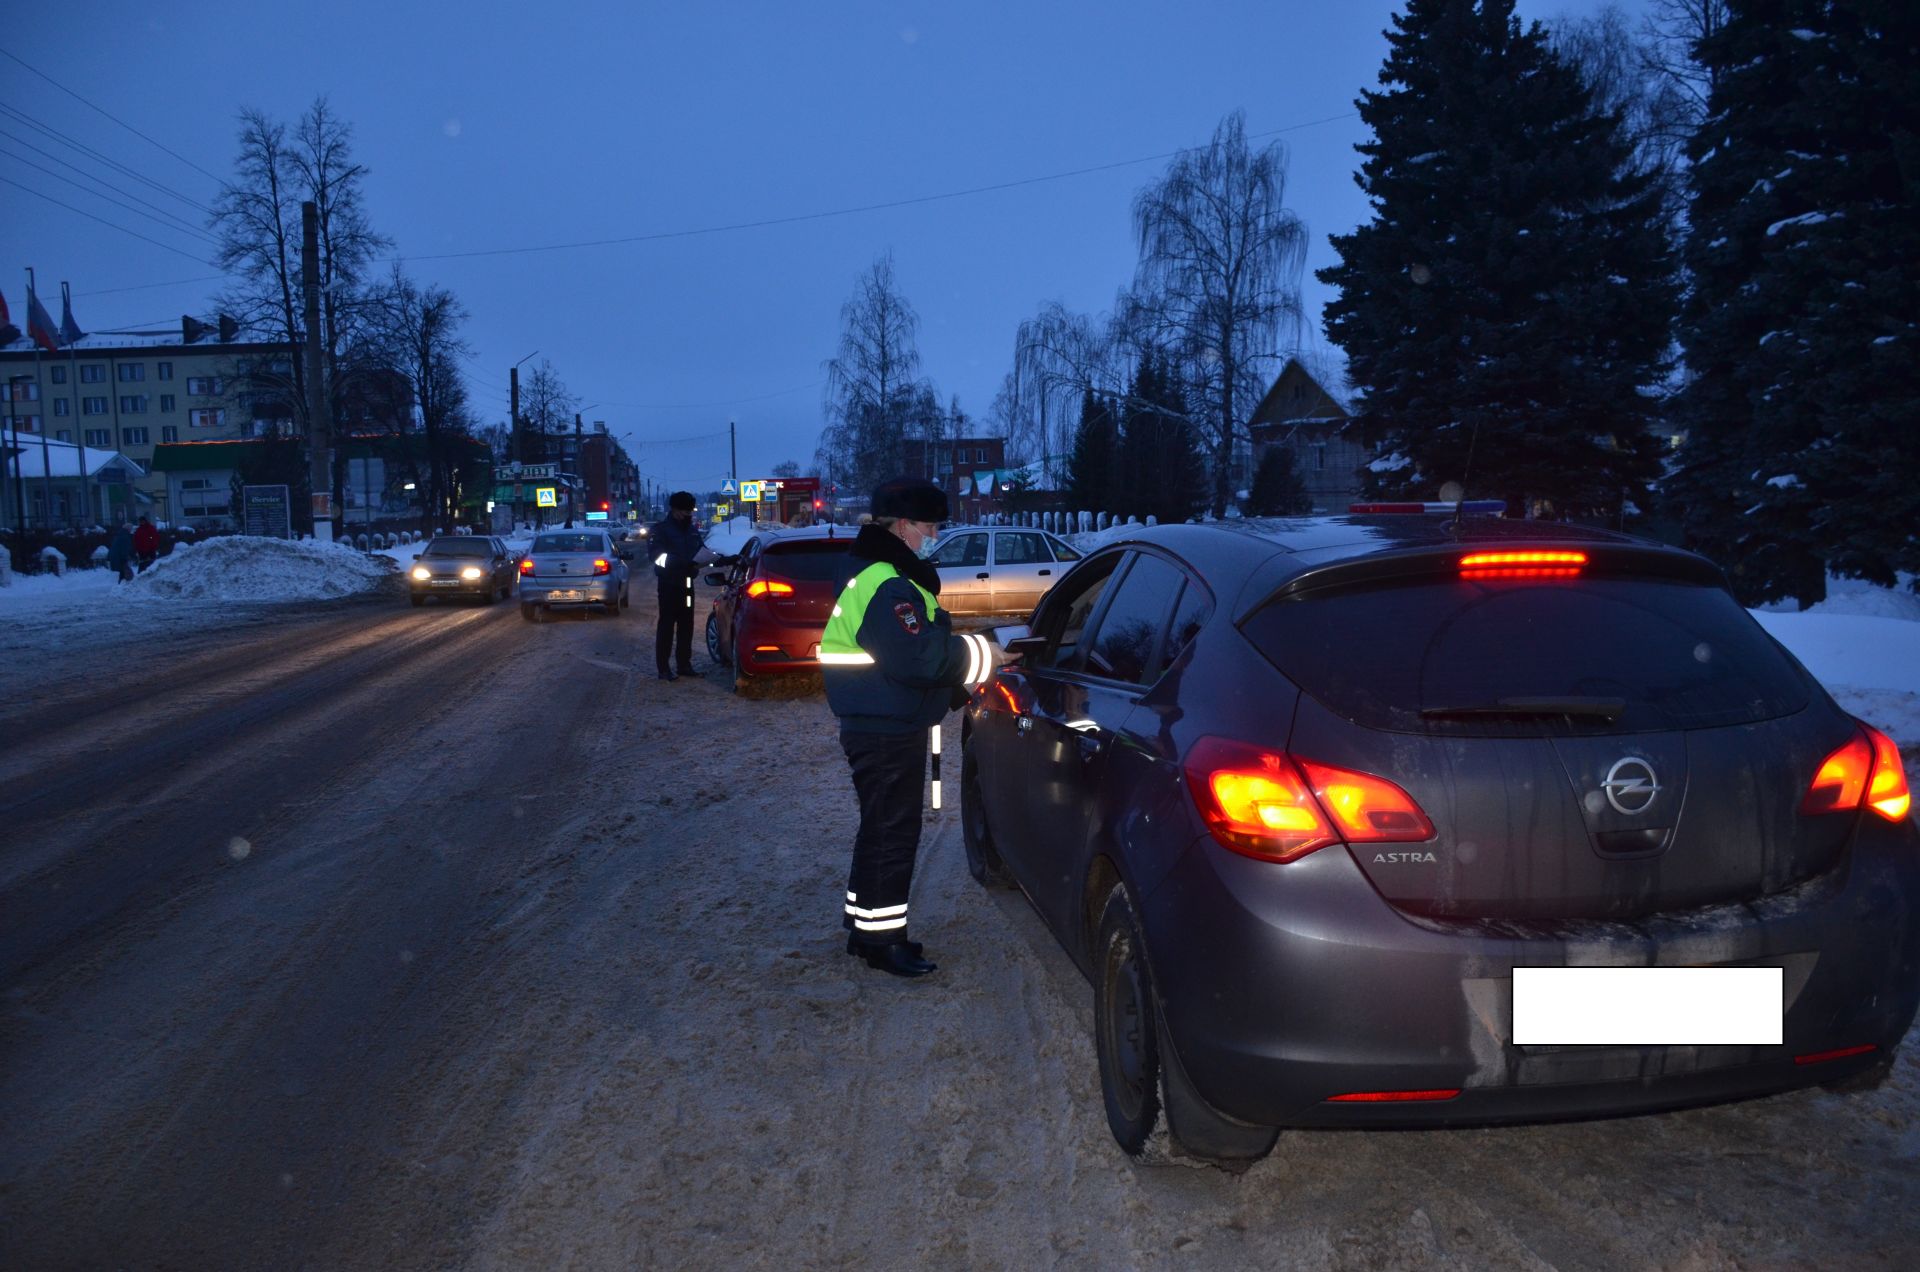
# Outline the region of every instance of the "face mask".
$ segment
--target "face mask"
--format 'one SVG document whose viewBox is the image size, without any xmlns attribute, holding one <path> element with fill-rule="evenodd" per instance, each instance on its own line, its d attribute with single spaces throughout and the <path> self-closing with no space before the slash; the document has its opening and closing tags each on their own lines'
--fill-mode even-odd
<svg viewBox="0 0 1920 1272">
<path fill-rule="evenodd" d="M 923 537 L 922 541 L 914 554 L 921 560 L 927 560 L 932 557 L 937 547 L 938 539 L 937 533 Z"/>
</svg>

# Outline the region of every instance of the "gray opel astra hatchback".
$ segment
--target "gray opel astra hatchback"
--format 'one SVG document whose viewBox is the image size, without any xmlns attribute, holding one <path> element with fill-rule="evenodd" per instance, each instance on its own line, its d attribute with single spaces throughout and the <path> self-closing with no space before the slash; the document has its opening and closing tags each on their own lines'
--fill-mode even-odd
<svg viewBox="0 0 1920 1272">
<path fill-rule="evenodd" d="M 1355 516 L 1141 530 L 1080 560 L 1005 642 L 1022 655 L 979 691 L 963 716 L 962 815 L 970 871 L 984 884 L 1018 886 L 1094 986 L 1096 1049 L 1108 1122 L 1122 1148 L 1138 1154 L 1163 1127 L 1177 1149 L 1227 1165 L 1258 1159 L 1283 1127 L 1443 1126 L 1638 1113 L 1825 1084 L 1842 1089 L 1878 1083 L 1913 1018 L 1920 989 L 1920 844 L 1894 743 L 1848 713 L 1736 603 L 1717 567 L 1693 554 L 1604 531 L 1487 517 Z"/>
</svg>

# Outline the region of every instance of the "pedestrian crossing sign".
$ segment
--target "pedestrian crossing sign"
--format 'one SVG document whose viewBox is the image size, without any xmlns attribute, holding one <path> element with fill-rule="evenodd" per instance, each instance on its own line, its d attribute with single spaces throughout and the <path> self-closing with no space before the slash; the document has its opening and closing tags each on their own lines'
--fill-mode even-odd
<svg viewBox="0 0 1920 1272">
<path fill-rule="evenodd" d="M 739 485 L 739 495 L 742 502 L 761 502 L 761 489 L 762 483 L 758 481 L 741 481 Z"/>
<path fill-rule="evenodd" d="M 723 484 L 722 493 L 730 496 L 737 493 L 735 480 L 729 478 Z"/>
</svg>

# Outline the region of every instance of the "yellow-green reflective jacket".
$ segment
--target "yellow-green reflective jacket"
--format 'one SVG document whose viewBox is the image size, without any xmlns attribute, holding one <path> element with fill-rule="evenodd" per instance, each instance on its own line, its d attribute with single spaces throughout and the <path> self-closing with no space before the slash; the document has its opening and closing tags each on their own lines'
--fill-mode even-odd
<svg viewBox="0 0 1920 1272">
<path fill-rule="evenodd" d="M 907 734 L 935 723 L 952 707 L 955 687 L 978 685 L 992 668 L 985 637 L 953 634 L 950 617 L 939 605 L 936 596 L 901 574 L 891 563 L 876 562 L 866 565 L 842 590 L 821 639 L 820 656 L 829 705 L 846 731 Z"/>
</svg>

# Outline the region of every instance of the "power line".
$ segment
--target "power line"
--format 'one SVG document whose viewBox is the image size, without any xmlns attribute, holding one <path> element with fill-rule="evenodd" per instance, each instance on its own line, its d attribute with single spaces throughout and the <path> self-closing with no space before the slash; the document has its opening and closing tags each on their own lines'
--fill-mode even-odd
<svg viewBox="0 0 1920 1272">
<path fill-rule="evenodd" d="M 74 293 L 75 297 L 87 297 L 186 285 L 210 281 L 220 281 L 226 279 L 229 275 L 222 274 L 179 280 L 96 290 Z"/>
<path fill-rule="evenodd" d="M 1072 178 L 1172 158 L 1183 152 L 1179 150 L 959 190 L 830 210 L 690 229 L 566 243 L 457 252 L 393 259 L 419 261 L 446 260 L 546 252 L 660 241 L 793 224 L 956 199 Z M 1251 141 L 1354 117 L 1356 112 L 1344 112 L 1338 115 L 1250 135 Z"/>
<path fill-rule="evenodd" d="M 154 180 L 56 129 L 42 123 L 15 107 L 0 101 L 0 110 L 48 137 L 81 152 L 158 191 L 179 200 L 204 213 L 211 215 L 211 209 L 182 193 Z"/>
<path fill-rule="evenodd" d="M 704 409 L 766 401 L 806 389 L 819 387 L 823 382 L 818 380 L 760 396 L 711 402 L 684 404 L 665 404 L 624 402 L 604 400 L 603 405 L 618 406 L 638 409 L 663 410 Z"/>
<path fill-rule="evenodd" d="M 650 439 L 642 440 L 629 433 L 621 435 L 633 439 L 636 446 L 656 446 L 684 444 L 711 440 L 728 437 L 730 432 L 724 430 L 719 432 L 672 439 Z"/>
<path fill-rule="evenodd" d="M 0 49 L 0 56 L 5 56 L 60 90 L 183 163 L 219 183 L 222 179 L 181 155 L 74 91 L 61 84 L 5 49 Z"/>
<path fill-rule="evenodd" d="M 128 198 L 134 198 L 148 210 L 88 187 L 45 166 L 1 146 L 0 153 L 8 156 L 18 162 L 64 182 L 94 197 L 101 198 L 122 208 L 149 219 L 171 231 L 184 233 L 198 238 L 213 246 L 218 246 L 218 241 L 196 228 L 181 222 L 150 204 L 145 204 L 129 193 Z M 87 179 L 122 194 L 128 193 L 81 172 Z M 1 129 L 0 136 L 11 136 Z M 54 162 L 63 162 L 56 158 Z"/>
<path fill-rule="evenodd" d="M 182 249 L 166 244 L 133 230 L 109 221 L 40 192 L 4 176 L 0 176 L 0 181 L 17 187 L 68 210 L 164 249 L 186 257 L 202 264 L 208 263 Z"/>
</svg>

